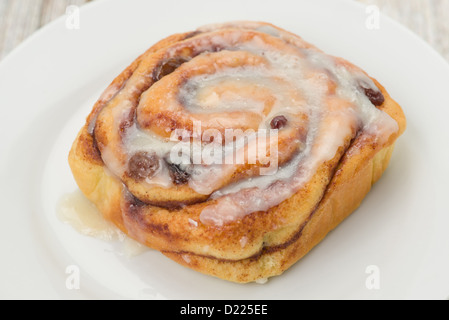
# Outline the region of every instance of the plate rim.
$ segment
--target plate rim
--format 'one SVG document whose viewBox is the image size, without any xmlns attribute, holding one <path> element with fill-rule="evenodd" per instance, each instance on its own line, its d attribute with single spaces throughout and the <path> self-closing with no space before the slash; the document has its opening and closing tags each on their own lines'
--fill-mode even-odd
<svg viewBox="0 0 449 320">
<path fill-rule="evenodd" d="M 53 28 L 59 24 L 63 21 L 65 17 L 61 16 L 38 30 L 29 37 L 18 46 L 5 56 L 0 62 L 0 71 L 3 66 L 9 63 L 20 51 L 27 50 L 27 47 L 33 45 L 33 43 L 39 41 L 39 37 L 43 36 L 47 33 L 49 29 Z M 415 41 L 419 41 L 420 45 L 424 45 L 426 47 L 426 51 L 431 52 L 436 57 L 445 65 L 449 75 L 449 62 L 434 48 L 426 41 L 424 40 L 411 30 L 395 20 L 386 15 L 381 12 L 382 17 L 387 19 L 397 27 L 401 29 L 401 32 L 406 32 L 410 35 L 413 36 Z M 80 7 L 81 10 L 90 10 L 91 7 L 104 5 L 110 1 L 103 0 L 98 0 L 96 1 L 87 3 Z M 351 3 L 351 5 L 356 5 L 360 7 L 367 7 L 364 4 L 350 0 L 339 0 L 343 2 Z"/>
</svg>

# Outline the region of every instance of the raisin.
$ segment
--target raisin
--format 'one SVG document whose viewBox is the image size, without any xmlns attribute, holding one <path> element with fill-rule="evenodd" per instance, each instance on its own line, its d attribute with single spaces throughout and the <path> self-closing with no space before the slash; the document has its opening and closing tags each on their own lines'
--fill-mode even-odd
<svg viewBox="0 0 449 320">
<path fill-rule="evenodd" d="M 273 118 L 270 124 L 271 128 L 274 129 L 280 129 L 286 126 L 286 125 L 288 121 L 286 117 L 282 115 L 281 116 L 277 116 Z"/>
<path fill-rule="evenodd" d="M 130 159 L 128 163 L 128 175 L 132 178 L 136 180 L 142 180 L 149 177 L 153 176 L 159 168 L 159 159 L 157 155 L 153 153 L 143 152 L 142 151 L 134 154 Z"/>
<path fill-rule="evenodd" d="M 364 91 L 365 94 L 373 105 L 375 106 L 379 106 L 382 105 L 385 100 L 385 99 L 381 91 L 377 91 L 370 88 L 367 88 L 363 86 L 361 86 Z"/>
<path fill-rule="evenodd" d="M 153 79 L 155 82 L 160 80 L 161 79 L 165 76 L 172 73 L 173 72 L 181 65 L 189 60 L 188 58 L 182 57 L 173 57 L 166 60 L 162 61 L 158 67 L 154 69 L 153 75 Z"/>
<path fill-rule="evenodd" d="M 172 163 L 168 163 L 170 175 L 173 181 L 176 185 L 182 185 L 187 183 L 190 178 L 190 174 L 186 171 L 182 170 L 180 166 Z"/>
</svg>

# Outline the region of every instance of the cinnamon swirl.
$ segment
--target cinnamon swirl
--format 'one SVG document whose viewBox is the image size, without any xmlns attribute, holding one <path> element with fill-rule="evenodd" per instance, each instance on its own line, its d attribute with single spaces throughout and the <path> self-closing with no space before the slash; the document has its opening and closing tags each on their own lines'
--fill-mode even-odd
<svg viewBox="0 0 449 320">
<path fill-rule="evenodd" d="M 137 59 L 113 81 L 98 100 L 73 145 L 69 155 L 69 162 L 74 176 L 82 192 L 97 206 L 104 216 L 132 238 L 160 252 L 183 265 L 204 273 L 235 282 L 248 282 L 279 275 L 302 257 L 357 207 L 387 167 L 396 140 L 405 129 L 406 121 L 401 108 L 377 81 L 346 60 L 328 55 L 298 36 L 270 24 L 261 22 L 232 22 L 201 27 L 197 31 L 172 35 L 154 45 Z"/>
</svg>

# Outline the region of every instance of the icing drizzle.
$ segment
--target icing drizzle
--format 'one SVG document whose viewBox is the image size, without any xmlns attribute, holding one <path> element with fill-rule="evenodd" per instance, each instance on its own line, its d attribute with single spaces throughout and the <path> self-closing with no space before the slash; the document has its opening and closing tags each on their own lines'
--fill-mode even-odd
<svg viewBox="0 0 449 320">
<path fill-rule="evenodd" d="M 131 104 L 133 87 L 125 86 L 118 95 L 122 99 L 112 110 L 115 132 L 121 131 L 120 144 L 109 143 L 100 146 L 103 161 L 111 172 L 121 178 L 127 175 L 128 164 L 133 155 L 143 153 L 157 156 L 159 161 L 152 171 L 139 182 L 150 192 L 153 187 L 174 188 L 178 185 L 170 171 L 174 167 L 187 173 L 182 183 L 198 194 L 210 195 L 208 203 L 201 212 L 200 221 L 205 224 L 220 226 L 238 220 L 255 211 L 267 211 L 290 197 L 309 181 L 321 164 L 334 158 L 339 148 L 349 139 L 353 139 L 359 130 L 373 137 L 380 145 L 399 129 L 397 123 L 387 114 L 373 105 L 373 100 L 382 103 L 381 93 L 372 80 L 360 69 L 339 58 L 332 57 L 305 42 L 299 37 L 270 25 L 259 23 L 229 23 L 202 27 L 196 36 L 171 46 L 160 56 L 165 61 L 183 61 L 176 65 L 171 64 L 141 96 L 138 105 Z M 190 126 L 184 125 L 193 135 L 186 139 L 173 139 L 173 135 L 179 123 L 178 117 L 201 122 L 201 129 L 214 128 L 223 133 L 227 128 L 265 130 L 273 129 L 273 119 L 283 120 L 275 137 L 287 142 L 290 148 L 280 145 L 278 150 L 281 164 L 272 174 L 260 175 L 252 173 L 224 185 L 221 183 L 235 172 L 235 166 L 224 163 L 218 164 L 192 163 L 192 157 L 183 163 L 171 163 L 167 157 L 176 145 L 193 141 L 201 152 L 211 143 L 198 140 Z M 228 156 L 228 151 L 239 144 L 242 151 L 251 147 L 251 139 L 223 146 L 223 160 Z M 175 127 L 166 126 L 167 122 L 155 122 L 155 109 L 168 114 Z M 120 124 L 134 114 L 133 122 L 125 128 Z M 295 136 L 302 129 L 307 134 Z M 135 85 L 139 78 L 129 81 Z"/>
</svg>

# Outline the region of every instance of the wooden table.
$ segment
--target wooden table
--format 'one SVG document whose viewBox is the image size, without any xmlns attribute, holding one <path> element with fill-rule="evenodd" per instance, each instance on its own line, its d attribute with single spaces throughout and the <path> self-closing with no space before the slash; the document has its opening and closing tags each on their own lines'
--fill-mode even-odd
<svg viewBox="0 0 449 320">
<path fill-rule="evenodd" d="M 358 2 L 368 5 L 377 5 L 381 12 L 389 16 L 409 28 L 430 44 L 434 48 L 449 62 L 449 0 L 355 0 Z M 35 31 L 56 18 L 66 13 L 66 8 L 70 5 L 75 5 L 79 6 L 94 0 L 0 0 L 0 59 L 1 59 Z"/>
</svg>

